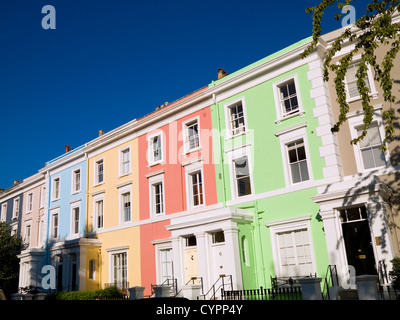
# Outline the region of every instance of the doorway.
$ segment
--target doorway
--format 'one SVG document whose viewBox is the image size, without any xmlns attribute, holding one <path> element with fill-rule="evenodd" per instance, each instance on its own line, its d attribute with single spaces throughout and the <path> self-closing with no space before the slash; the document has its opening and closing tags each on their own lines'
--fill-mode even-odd
<svg viewBox="0 0 400 320">
<path fill-rule="evenodd" d="M 185 251 L 185 283 L 187 283 L 193 278 L 198 278 L 198 269 L 197 248 L 196 238 L 195 236 L 191 236 L 186 238 Z"/>
<path fill-rule="evenodd" d="M 377 274 L 377 269 L 372 245 L 371 234 L 367 217 L 367 214 L 365 206 L 350 208 L 340 210 L 340 215 L 345 246 L 348 264 L 353 266 L 356 271 L 356 275 Z"/>
<path fill-rule="evenodd" d="M 227 258 L 225 255 L 225 242 L 224 233 L 223 231 L 219 231 L 212 234 L 212 246 L 211 244 L 212 254 L 214 282 L 218 280 L 220 277 L 220 275 L 226 275 L 227 270 L 226 269 L 226 264 Z"/>
</svg>

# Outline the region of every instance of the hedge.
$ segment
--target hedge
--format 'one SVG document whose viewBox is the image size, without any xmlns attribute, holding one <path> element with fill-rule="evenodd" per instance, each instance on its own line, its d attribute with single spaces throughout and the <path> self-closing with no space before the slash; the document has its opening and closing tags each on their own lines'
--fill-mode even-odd
<svg viewBox="0 0 400 320">
<path fill-rule="evenodd" d="M 111 286 L 105 289 L 93 290 L 71 291 L 60 291 L 52 293 L 46 296 L 45 300 L 100 300 L 115 299 L 119 299 L 123 298 L 123 295 L 119 289 L 115 286 Z"/>
</svg>

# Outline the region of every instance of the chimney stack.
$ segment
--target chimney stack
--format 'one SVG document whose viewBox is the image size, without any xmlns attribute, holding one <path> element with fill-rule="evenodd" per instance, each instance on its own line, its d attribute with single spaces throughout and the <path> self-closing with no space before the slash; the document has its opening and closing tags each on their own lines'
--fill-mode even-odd
<svg viewBox="0 0 400 320">
<path fill-rule="evenodd" d="M 218 70 L 218 80 L 228 75 L 228 73 L 222 69 L 220 67 Z"/>
<path fill-rule="evenodd" d="M 65 147 L 65 153 L 67 153 L 73 149 L 69 148 L 71 147 L 67 145 Z"/>
<path fill-rule="evenodd" d="M 103 135 L 105 134 L 103 133 L 105 133 L 103 129 L 99 130 L 99 137 Z"/>
<path fill-rule="evenodd" d="M 14 185 L 21 182 L 21 181 L 18 180 L 14 180 Z"/>
</svg>

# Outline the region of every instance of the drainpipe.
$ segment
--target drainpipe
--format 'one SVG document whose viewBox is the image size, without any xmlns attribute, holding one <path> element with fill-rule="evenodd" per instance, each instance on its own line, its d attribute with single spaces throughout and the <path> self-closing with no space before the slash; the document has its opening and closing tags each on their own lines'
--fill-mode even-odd
<svg viewBox="0 0 400 320">
<path fill-rule="evenodd" d="M 255 272 L 257 276 L 256 279 L 260 279 L 264 283 L 260 284 L 265 286 L 263 287 L 268 287 L 265 274 L 265 264 L 264 259 L 262 242 L 261 229 L 262 224 L 260 224 L 260 220 L 261 218 L 259 215 L 263 213 L 265 211 L 259 211 L 258 205 L 258 201 L 254 201 L 254 211 L 255 227 L 257 230 L 258 234 L 258 238 L 257 240 L 259 244 L 258 244 L 260 256 L 261 265 L 259 268 L 255 262 Z M 257 248 L 253 247 L 253 252 L 257 252 L 254 250 Z M 259 283 L 256 285 L 260 285 Z"/>
<path fill-rule="evenodd" d="M 226 207 L 226 187 L 225 183 L 224 162 L 224 155 L 222 151 L 223 144 L 224 142 L 223 137 L 221 134 L 220 115 L 218 105 L 216 99 L 216 95 L 214 94 L 213 93 L 212 97 L 216 110 L 217 121 L 219 138 L 220 161 L 221 174 L 223 189 L 223 198 L 222 203 L 223 201 L 223 207 Z"/>
<path fill-rule="evenodd" d="M 89 202 L 89 167 L 88 158 L 88 154 L 89 153 L 85 152 L 86 171 L 86 203 L 85 226 L 85 236 L 83 237 L 87 238 L 88 232 L 89 212 L 88 208 Z"/>
</svg>

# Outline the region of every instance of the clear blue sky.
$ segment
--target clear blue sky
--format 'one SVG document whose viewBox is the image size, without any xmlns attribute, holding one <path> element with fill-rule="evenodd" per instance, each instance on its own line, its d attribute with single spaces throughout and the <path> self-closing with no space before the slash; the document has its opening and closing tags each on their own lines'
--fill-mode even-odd
<svg viewBox="0 0 400 320">
<path fill-rule="evenodd" d="M 312 18 L 304 12 L 306 7 L 316 5 L 319 0 L 267 1 L 205 0 L 201 1 L 65 0 L 0 0 L 0 188 L 9 188 L 15 180 L 22 180 L 36 173 L 48 161 L 64 153 L 65 145 L 76 147 L 97 137 L 100 129 L 109 131 L 133 119 L 147 114 L 166 101 L 173 101 L 217 79 L 217 69 L 221 68 L 231 73 L 312 34 Z M 44 16 L 41 12 L 43 5 L 53 5 L 56 10 L 56 30 L 43 30 L 41 23 Z M 327 32 L 342 26 L 331 16 L 323 28 Z"/>
</svg>

